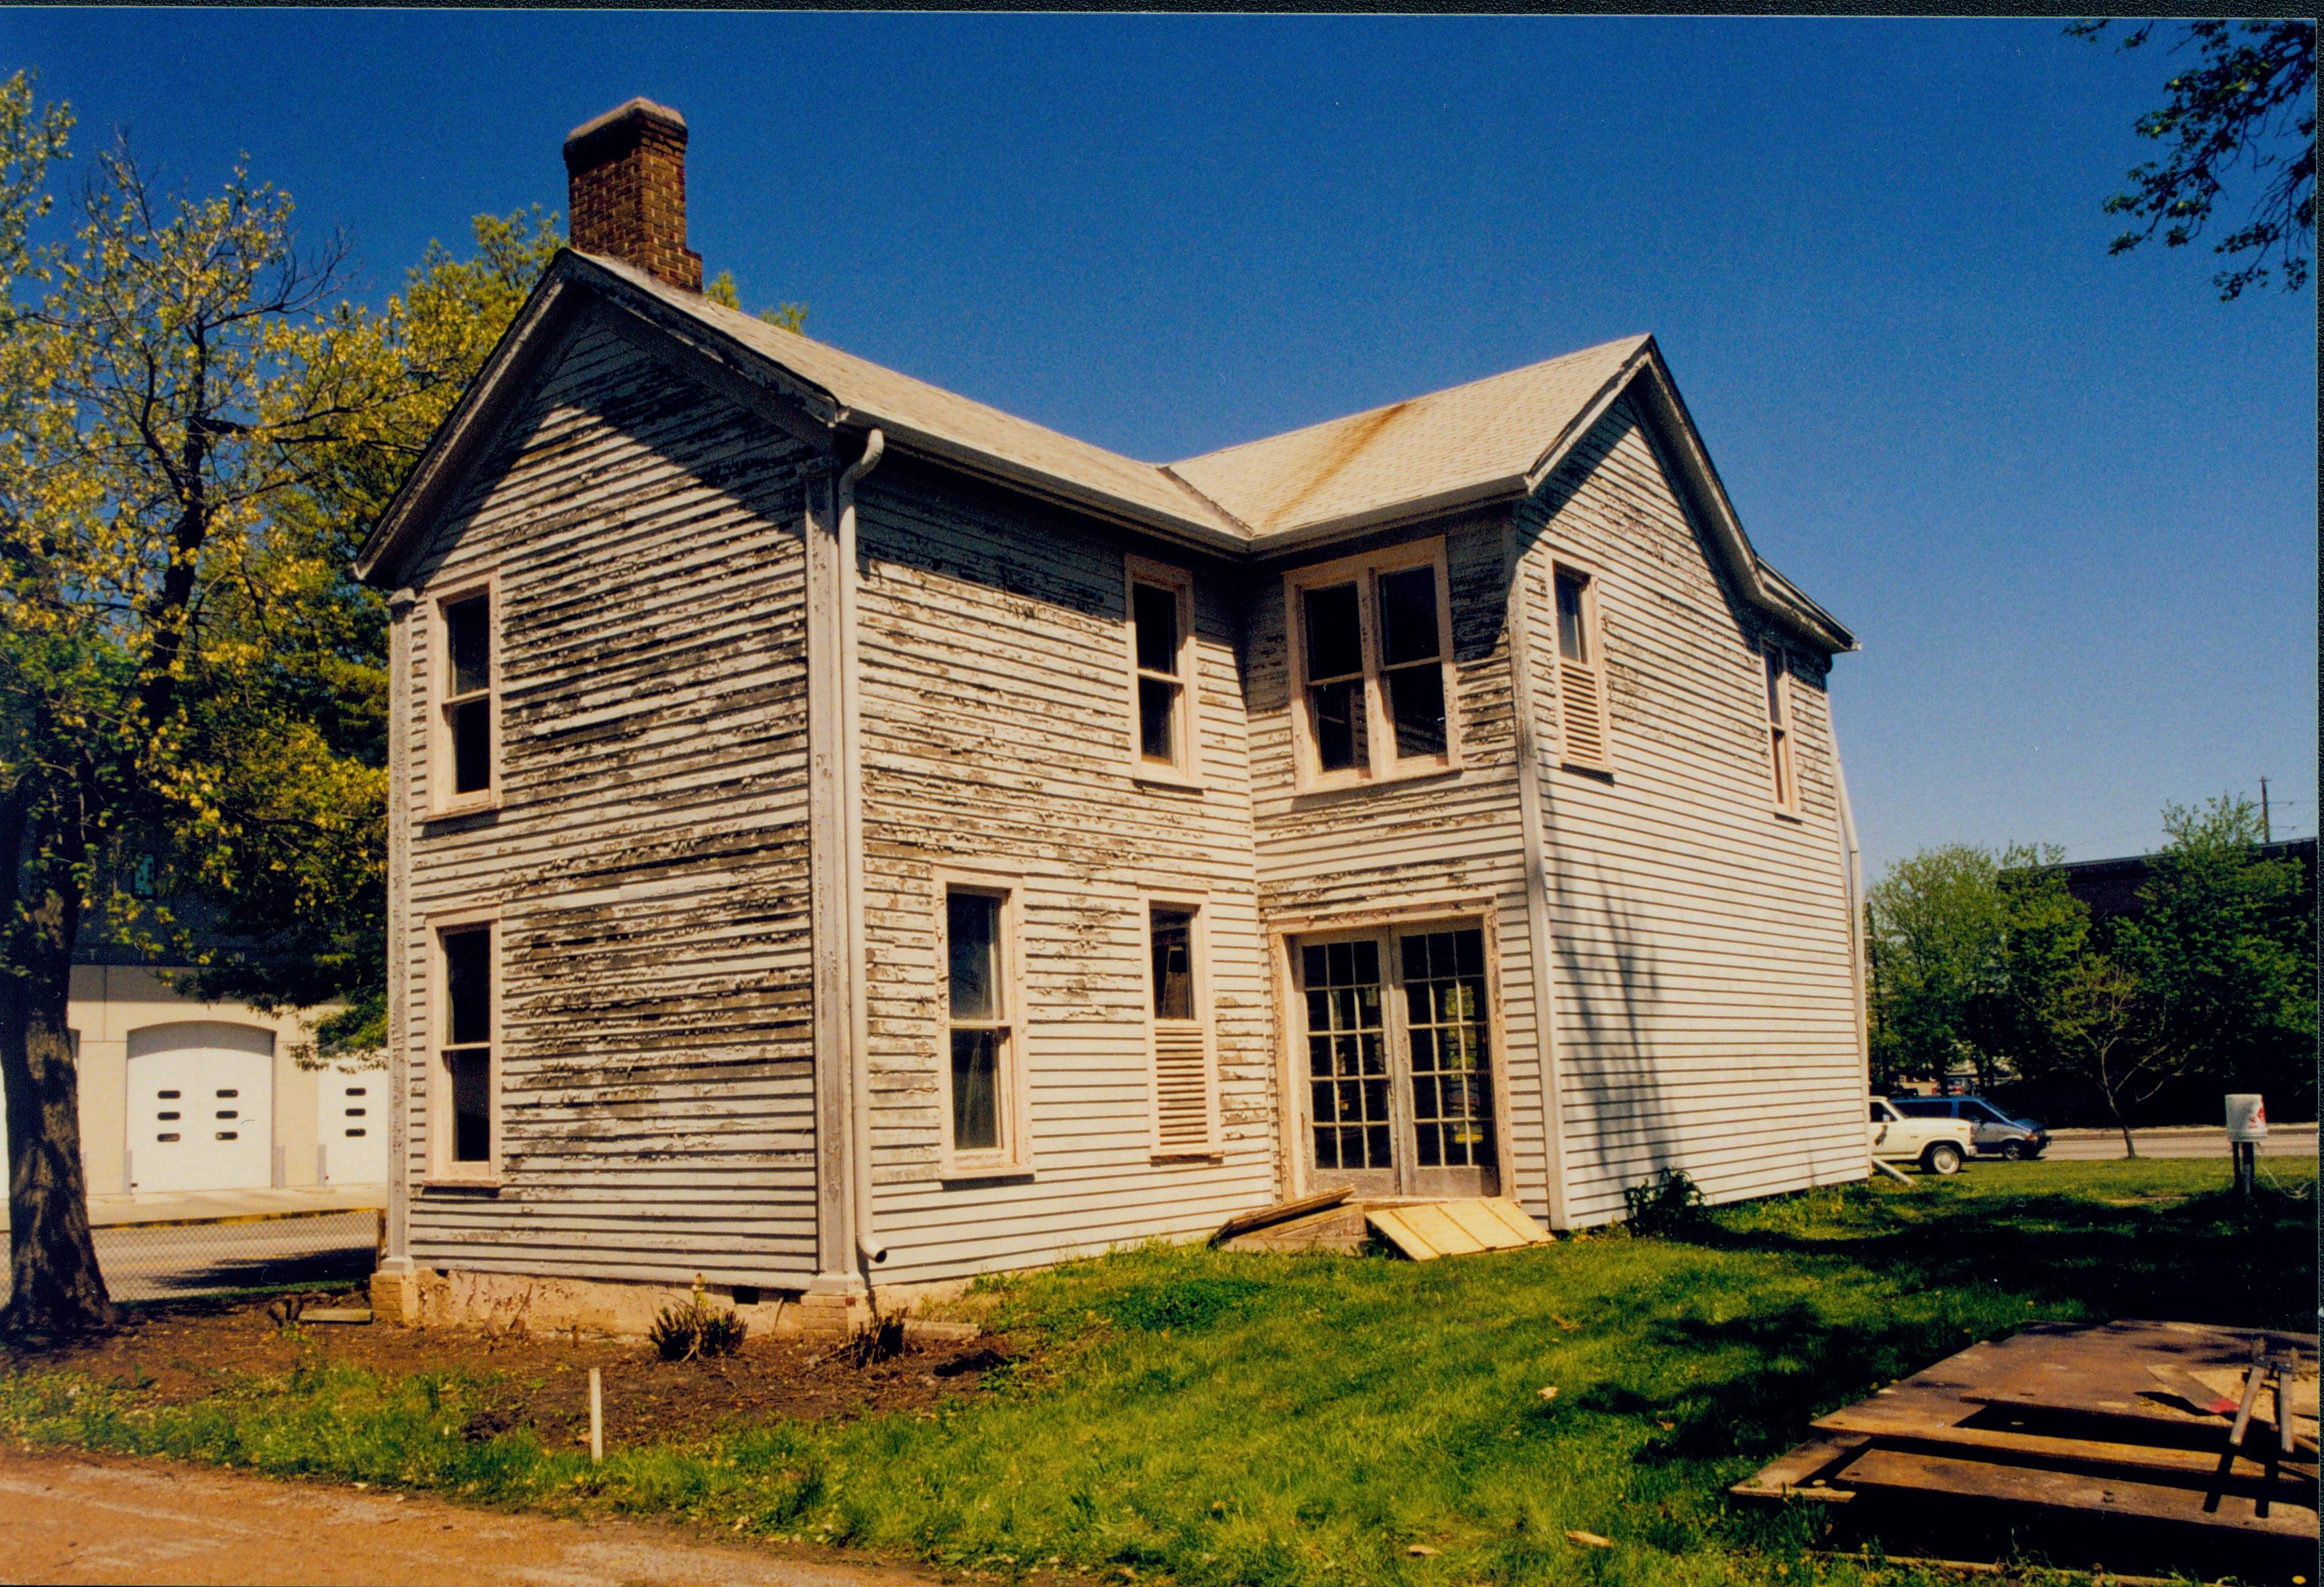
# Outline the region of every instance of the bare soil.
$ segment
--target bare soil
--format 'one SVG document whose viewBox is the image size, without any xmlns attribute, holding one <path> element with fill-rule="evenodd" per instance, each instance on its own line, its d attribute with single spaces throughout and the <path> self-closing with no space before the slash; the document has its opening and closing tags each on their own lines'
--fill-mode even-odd
<svg viewBox="0 0 2324 1587">
<path fill-rule="evenodd" d="M 269 1312 L 269 1301 L 236 1298 L 136 1307 L 122 1330 L 102 1339 L 48 1349 L 0 1351 L 0 1370 L 66 1369 L 169 1405 L 199 1400 L 237 1378 L 285 1376 L 298 1364 L 342 1363 L 386 1374 L 463 1374 L 485 1381 L 481 1407 L 465 1430 L 475 1439 L 530 1425 L 548 1448 L 586 1443 L 588 1369 L 600 1368 L 609 1443 L 684 1443 L 708 1436 L 731 1426 L 777 1417 L 844 1419 L 884 1412 L 931 1412 L 938 1404 L 981 1393 L 988 1372 L 1018 1355 L 1004 1336 L 908 1348 L 890 1359 L 859 1366 L 830 1342 L 784 1334 L 748 1338 L 733 1357 L 664 1362 L 646 1342 L 568 1334 L 308 1323 L 286 1330 Z M 314 1307 L 368 1306 L 363 1291 L 307 1297 Z"/>
</svg>

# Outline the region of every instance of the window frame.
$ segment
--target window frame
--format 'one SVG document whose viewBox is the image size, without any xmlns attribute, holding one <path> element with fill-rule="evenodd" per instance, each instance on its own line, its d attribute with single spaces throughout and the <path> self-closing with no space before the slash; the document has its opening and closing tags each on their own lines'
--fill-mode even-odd
<svg viewBox="0 0 2324 1587">
<path fill-rule="evenodd" d="M 424 1100 L 429 1144 L 422 1186 L 493 1187 L 501 1183 L 504 1149 L 503 1085 L 505 1060 L 503 931 L 501 911 L 495 907 L 434 915 L 428 919 L 430 956 L 426 1009 Z M 447 1055 L 452 1050 L 449 973 L 444 948 L 447 937 L 481 928 L 488 931 L 488 1009 L 487 1070 L 489 1152 L 483 1161 L 465 1162 L 453 1157 L 455 1114 Z"/>
<path fill-rule="evenodd" d="M 1550 558 L 1548 642 L 1555 668 L 1560 765 L 1566 769 L 1609 776 L 1614 770 L 1607 652 L 1600 595 L 1602 576 L 1590 561 L 1558 551 Z M 1567 706 L 1566 671 L 1575 666 L 1587 673 L 1597 717 L 1602 754 L 1595 758 L 1575 748 Z M 1585 660 L 1571 663 L 1563 653 L 1557 598 L 1558 581 L 1568 577 L 1580 584 L 1582 599 L 1580 611 Z"/>
<path fill-rule="evenodd" d="M 1445 538 L 1440 534 L 1285 571 L 1283 577 L 1286 699 L 1291 725 L 1295 794 L 1330 792 L 1457 773 L 1462 765 L 1458 678 Z M 1394 749 L 1394 722 L 1388 710 L 1378 585 L 1381 576 L 1424 567 L 1433 569 L 1436 595 L 1440 672 L 1445 714 L 1445 752 L 1442 756 L 1398 757 Z M 1366 749 L 1363 764 L 1327 771 L 1321 768 L 1313 718 L 1314 704 L 1306 674 L 1305 597 L 1308 591 L 1351 582 L 1357 589 Z"/>
<path fill-rule="evenodd" d="M 1028 1176 L 1031 1174 L 1030 1121 L 1026 1047 L 1028 1039 L 1021 945 L 1021 878 L 986 872 L 939 869 L 934 875 L 935 1052 L 938 1098 L 939 1177 L 948 1180 Z M 955 892 L 990 898 L 998 900 L 996 990 L 1001 999 L 1000 1020 L 962 1022 L 962 1028 L 1002 1029 L 996 1066 L 998 1149 L 964 1152 L 954 1148 L 951 1038 L 955 1026 L 950 1009 L 949 902 Z"/>
<path fill-rule="evenodd" d="M 1770 640 L 1758 646 L 1766 739 L 1768 747 L 1771 808 L 1776 816 L 1794 821 L 1803 818 L 1796 749 L 1797 729 L 1794 706 L 1791 655 L 1786 648 Z"/>
<path fill-rule="evenodd" d="M 427 815 L 431 818 L 453 817 L 501 807 L 503 800 L 503 642 L 500 581 L 496 570 L 461 580 L 429 596 L 429 616 L 427 743 Z M 455 695 L 451 692 L 452 663 L 447 608 L 480 597 L 485 601 L 488 643 L 488 685 L 484 692 L 488 724 L 487 784 L 483 789 L 455 793 L 456 748 L 448 721 L 454 706 L 474 700 L 475 694 Z"/>
<path fill-rule="evenodd" d="M 1214 1161 L 1222 1156 L 1216 1027 L 1210 970 L 1209 900 L 1202 891 L 1164 890 L 1141 892 L 1142 992 L 1149 1110 L 1148 1144 L 1151 1161 Z M 1190 994 L 1196 1015 L 1190 1020 L 1167 1022 L 1194 1027 L 1201 1032 L 1204 1091 L 1204 1134 L 1200 1145 L 1165 1145 L 1161 1130 L 1159 1031 L 1165 1023 L 1155 1011 L 1155 987 L 1152 981 L 1154 915 L 1157 909 L 1189 912 Z"/>
<path fill-rule="evenodd" d="M 1130 774 L 1135 781 L 1192 789 L 1203 788 L 1200 766 L 1201 742 L 1197 720 L 1199 696 L 1193 573 L 1189 569 L 1126 553 L 1124 580 L 1125 612 L 1124 627 L 1130 727 L 1128 752 Z M 1172 678 L 1147 672 L 1139 664 L 1135 593 L 1140 585 L 1171 591 L 1176 600 L 1178 620 L 1177 675 Z M 1180 690 L 1175 760 L 1165 762 L 1148 759 L 1143 752 L 1140 684 L 1148 678 L 1174 683 Z"/>
</svg>

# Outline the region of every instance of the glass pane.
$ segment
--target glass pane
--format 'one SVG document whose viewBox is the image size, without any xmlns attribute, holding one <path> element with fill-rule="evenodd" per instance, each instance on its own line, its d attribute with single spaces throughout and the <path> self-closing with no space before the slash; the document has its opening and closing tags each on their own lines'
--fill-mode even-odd
<svg viewBox="0 0 2324 1587">
<path fill-rule="evenodd" d="M 486 789 L 491 785 L 490 744 L 492 704 L 488 697 L 458 704 L 449 708 L 454 764 L 454 792 L 463 794 Z"/>
<path fill-rule="evenodd" d="M 454 1162 L 487 1162 L 491 1155 L 490 1066 L 488 1049 L 469 1049 L 444 1055 L 451 1091 Z"/>
<path fill-rule="evenodd" d="M 1779 656 L 1770 651 L 1765 658 L 1765 668 L 1768 719 L 1771 724 L 1781 725 L 1783 722 L 1780 680 L 1784 674 L 1784 665 Z"/>
<path fill-rule="evenodd" d="M 1436 589 L 1433 567 L 1384 574 L 1379 579 L 1383 665 L 1390 667 L 1441 657 Z"/>
<path fill-rule="evenodd" d="M 1359 674 L 1363 670 L 1358 586 L 1351 583 L 1304 592 L 1305 668 L 1310 681 Z"/>
<path fill-rule="evenodd" d="M 1583 623 L 1583 580 L 1561 571 L 1554 577 L 1555 602 L 1560 653 L 1563 659 L 1582 664 L 1589 662 Z"/>
<path fill-rule="evenodd" d="M 1139 583 L 1133 586 L 1133 615 L 1138 668 L 1145 671 L 1176 675 L 1180 641 L 1178 591 Z"/>
<path fill-rule="evenodd" d="M 442 607 L 450 670 L 451 693 L 456 696 L 483 691 L 490 687 L 489 601 L 480 595 Z"/>
<path fill-rule="evenodd" d="M 1189 1020 L 1194 1018 L 1191 963 L 1192 912 L 1157 908 L 1151 912 L 1154 1014 L 1157 1019 Z"/>
<path fill-rule="evenodd" d="M 448 1031 L 444 1046 L 482 1045 L 492 1041 L 491 930 L 489 927 L 447 933 L 442 937 Z"/>
<path fill-rule="evenodd" d="M 1414 1116 L 1419 1163 L 1425 1167 L 1480 1166 L 1492 1164 L 1487 1030 L 1481 966 L 1481 930 L 1472 929 L 1406 935 L 1399 940 L 1413 1076 Z"/>
<path fill-rule="evenodd" d="M 968 1020 L 997 1020 L 1001 1018 L 998 967 L 998 931 L 1001 900 L 985 895 L 953 892 L 947 898 L 947 932 L 949 971 L 949 1009 L 952 1019 Z"/>
<path fill-rule="evenodd" d="M 1141 677 L 1138 683 L 1140 725 L 1140 754 L 1146 760 L 1173 763 L 1178 759 L 1176 720 L 1181 685 Z"/>
<path fill-rule="evenodd" d="M 1359 941 L 1303 946 L 1300 957 L 1308 1010 L 1311 1084 L 1317 1167 L 1352 1169 L 1390 1167 L 1388 1124 L 1390 1100 L 1380 995 L 1378 943 Z"/>
<path fill-rule="evenodd" d="M 955 1151 L 998 1150 L 1000 1146 L 998 1083 L 999 1036 L 991 1030 L 954 1030 L 952 1035 L 953 1141 Z"/>
<path fill-rule="evenodd" d="M 1313 729 L 1319 767 L 1324 770 L 1342 770 L 1361 764 L 1366 752 L 1363 728 L 1362 685 L 1360 679 L 1318 686 L 1310 690 L 1313 706 Z"/>
<path fill-rule="evenodd" d="M 1441 668 L 1432 663 L 1387 674 L 1388 691 L 1397 758 L 1442 758 L 1446 754 L 1447 740 L 1445 705 Z"/>
</svg>

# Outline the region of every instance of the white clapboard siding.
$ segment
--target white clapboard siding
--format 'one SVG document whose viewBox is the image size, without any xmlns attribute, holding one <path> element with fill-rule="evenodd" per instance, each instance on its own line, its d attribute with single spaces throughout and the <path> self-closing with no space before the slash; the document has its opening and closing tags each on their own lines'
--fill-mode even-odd
<svg viewBox="0 0 2324 1587">
<path fill-rule="evenodd" d="M 874 1282 L 934 1279 L 1034 1263 L 1141 1239 L 1193 1235 L 1276 1195 L 1271 1015 L 1258 924 L 1235 585 L 1213 565 L 893 456 L 862 484 L 859 513 L 865 889 L 876 1223 L 890 1254 Z M 938 1068 L 945 987 L 935 948 L 940 871 L 1000 875 L 1018 886 L 1031 1174 L 992 1181 L 942 1178 Z M 1124 555 L 1186 567 L 1193 575 L 1199 789 L 1132 781 Z M 1213 1156 L 1167 1155 L 1156 1134 L 1182 1130 L 1182 1070 L 1175 1066 L 1157 1103 L 1150 1041 L 1147 899 L 1203 899 L 1217 1119 Z"/>
<path fill-rule="evenodd" d="M 1448 706 L 1461 734 L 1462 766 L 1456 772 L 1370 788 L 1304 795 L 1294 793 L 1285 605 L 1280 577 L 1257 577 L 1244 628 L 1251 710 L 1250 737 L 1261 909 L 1268 922 L 1332 922 L 1395 909 L 1487 906 L 1499 946 L 1491 973 L 1499 1001 L 1511 1139 L 1501 1143 L 1505 1189 L 1537 1215 L 1546 1215 L 1546 1149 L 1516 762 L 1511 660 L 1508 643 L 1508 519 L 1497 514 L 1426 525 L 1412 532 L 1445 535 L 1456 687 Z"/>
<path fill-rule="evenodd" d="M 425 811 L 433 587 L 494 570 L 501 599 L 503 807 L 488 817 L 412 823 L 408 935 L 409 1176 L 417 1188 L 428 1164 L 428 1004 L 435 974 L 430 916 L 497 906 L 502 937 L 502 1182 L 493 1195 L 414 1188 L 411 1254 L 421 1265 L 588 1277 L 793 1283 L 814 1271 L 815 1162 L 809 1029 L 800 451 L 775 430 L 584 322 L 447 516 L 413 574 L 411 781 L 397 794 Z"/>
<path fill-rule="evenodd" d="M 1629 404 L 1618 403 L 1518 514 L 1522 588 L 1534 642 L 1535 697 L 1543 708 L 1545 863 L 1551 899 L 1569 1219 L 1584 1223 L 1622 1215 L 1624 1186 L 1682 1167 L 1720 1202 L 1862 1177 L 1864 1085 L 1822 678 L 1804 661 L 1794 666 L 1795 758 L 1802 796 L 1798 820 L 1774 810 L 1757 634 L 1721 578 Z M 1601 671 L 1588 702 L 1557 654 L 1550 571 L 1559 554 L 1593 568 Z M 1599 739 L 1609 770 L 1603 775 L 1562 766 L 1555 745 L 1577 760 Z"/>
</svg>

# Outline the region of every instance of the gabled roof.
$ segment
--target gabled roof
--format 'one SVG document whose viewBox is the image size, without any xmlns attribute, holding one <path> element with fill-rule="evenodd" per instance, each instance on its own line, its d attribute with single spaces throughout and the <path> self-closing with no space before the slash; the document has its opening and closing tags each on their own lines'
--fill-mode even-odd
<svg viewBox="0 0 2324 1587">
<path fill-rule="evenodd" d="M 1481 498 L 1530 489 L 1536 471 L 1569 429 L 1645 355 L 1651 338 L 1639 335 L 1429 394 L 1171 464 L 1170 470 L 1250 526 L 1256 536 L 1293 535 L 1407 512 L 1418 503 Z"/>
<path fill-rule="evenodd" d="M 627 325 L 681 346 L 726 389 L 767 395 L 803 433 L 881 430 L 890 448 L 917 454 L 1215 552 L 1269 553 L 1530 493 L 1618 398 L 1630 391 L 1673 452 L 1677 472 L 1745 598 L 1800 635 L 1832 650 L 1854 649 L 1854 639 L 1752 552 L 1650 337 L 1630 337 L 1467 384 L 1167 466 L 1140 463 L 678 290 L 621 261 L 563 251 L 374 529 L 355 562 L 361 577 L 393 577 L 402 547 L 508 409 L 527 372 L 584 298 L 603 301 Z"/>
</svg>

